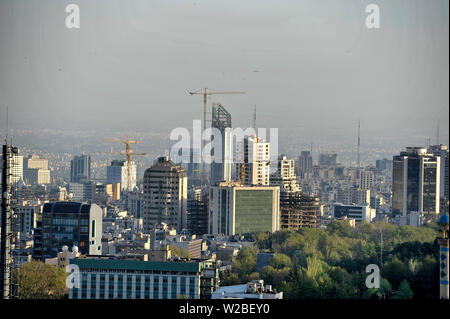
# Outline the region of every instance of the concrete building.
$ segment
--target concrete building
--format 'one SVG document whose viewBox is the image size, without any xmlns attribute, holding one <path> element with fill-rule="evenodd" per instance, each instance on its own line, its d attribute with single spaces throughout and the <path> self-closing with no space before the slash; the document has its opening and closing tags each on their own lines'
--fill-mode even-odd
<svg viewBox="0 0 450 319">
<path fill-rule="evenodd" d="M 213 104 L 212 111 L 212 123 L 211 125 L 213 137 L 212 141 L 214 145 L 215 138 L 214 133 L 220 133 L 220 149 L 214 148 L 212 156 L 211 169 L 210 185 L 216 185 L 220 182 L 227 181 L 231 181 L 233 156 L 233 136 L 231 127 L 231 114 L 220 104 Z"/>
<path fill-rule="evenodd" d="M 295 161 L 287 159 L 286 155 L 280 155 L 278 162 L 278 167 L 277 171 L 270 176 L 270 186 L 280 186 L 280 193 L 297 192 L 301 190 L 297 182 L 297 177 L 295 173 Z"/>
<path fill-rule="evenodd" d="M 346 205 L 350 205 L 354 204 L 359 205 L 370 204 L 370 190 L 365 190 L 358 187 L 348 187 L 342 188 L 342 187 L 337 189 L 336 200 L 337 202 L 342 203 Z"/>
<path fill-rule="evenodd" d="M 102 221 L 102 209 L 98 206 L 94 204 L 85 204 L 74 202 L 55 202 L 44 204 L 43 210 L 42 221 L 41 241 L 42 245 L 42 259 L 56 257 L 60 248 L 66 245 L 69 247 L 78 246 L 81 254 L 97 255 L 101 255 Z"/>
<path fill-rule="evenodd" d="M 295 193 L 282 193 L 280 201 L 280 230 L 288 230 L 295 231 L 303 227 L 314 228 L 318 228 L 320 224 L 323 208 L 318 197 L 302 195 L 300 191 Z"/>
<path fill-rule="evenodd" d="M 78 156 L 74 156 L 72 160 L 71 161 L 71 174 L 70 181 L 74 183 L 78 183 L 88 181 L 91 179 L 91 159 L 89 155 L 82 155 Z"/>
<path fill-rule="evenodd" d="M 144 208 L 143 212 L 144 224 L 144 232 L 149 233 L 153 227 L 161 223 L 165 223 L 175 228 L 180 232 L 187 226 L 187 179 L 185 171 L 175 164 L 167 157 L 160 157 L 154 165 L 145 171 L 144 176 Z"/>
<path fill-rule="evenodd" d="M 371 222 L 375 218 L 376 214 L 375 209 L 371 209 L 369 205 L 345 205 L 341 203 L 333 203 L 332 208 L 332 218 L 337 219 L 341 218 L 345 216 L 349 219 L 355 219 L 356 223 L 363 221 Z"/>
<path fill-rule="evenodd" d="M 101 258 L 77 258 L 70 260 L 70 264 L 78 266 L 80 272 L 77 283 L 79 283 L 78 287 L 69 288 L 69 299 L 175 299 L 181 296 L 192 299 L 210 299 L 212 294 L 218 287 L 219 278 L 217 264 L 211 261 L 173 262 L 159 262 L 128 260 L 117 260 Z"/>
<path fill-rule="evenodd" d="M 428 154 L 426 149 L 421 147 L 407 147 L 406 151 L 402 152 L 398 155 L 393 157 L 392 194 L 392 212 L 394 215 L 401 214 L 405 216 L 412 211 L 422 212 L 426 215 L 438 215 L 440 210 L 440 157 L 432 154 Z"/>
<path fill-rule="evenodd" d="M 270 177 L 270 143 L 254 135 L 244 138 L 243 148 L 244 182 L 245 185 L 269 185 Z M 242 176 L 241 167 L 238 164 L 238 176 Z"/>
<path fill-rule="evenodd" d="M 239 183 L 224 183 L 211 187 L 210 191 L 209 214 L 209 234 L 215 234 L 234 235 L 262 231 L 267 231 L 274 232 L 280 229 L 280 214 L 279 210 L 280 204 L 280 191 L 278 186 L 244 186 Z"/>
<path fill-rule="evenodd" d="M 272 289 L 272 285 L 264 285 L 264 280 L 254 280 L 246 284 L 241 285 L 225 286 L 221 287 L 215 291 L 212 295 L 212 299 L 283 299 L 283 292 L 278 292 Z"/>
<path fill-rule="evenodd" d="M 332 167 L 333 167 L 337 166 L 338 162 L 338 156 L 337 154 L 333 154 L 325 153 L 319 155 L 319 163 L 318 161 L 319 166 Z"/>
<path fill-rule="evenodd" d="M 110 166 L 107 166 L 107 184 L 111 184 L 120 183 L 121 190 L 125 190 L 130 191 L 134 190 L 136 186 L 136 181 L 137 171 L 135 162 L 131 161 L 129 172 L 130 172 L 130 189 L 128 189 L 128 165 L 126 160 L 113 160 Z"/>
<path fill-rule="evenodd" d="M 23 164 L 23 178 L 26 183 L 31 185 L 42 184 L 50 184 L 50 171 L 48 168 L 48 160 L 41 158 L 37 155 L 32 155 L 25 158 Z"/>
<path fill-rule="evenodd" d="M 373 172 L 371 171 L 366 170 L 362 170 L 361 172 L 360 170 L 360 181 L 359 185 L 362 190 L 370 190 L 373 185 L 374 185 L 375 181 L 375 176 Z"/>
<path fill-rule="evenodd" d="M 298 165 L 297 174 L 302 177 L 306 174 L 308 174 L 312 173 L 313 165 L 313 159 L 310 151 L 302 151 L 301 154 L 298 159 Z"/>
<path fill-rule="evenodd" d="M 70 260 L 77 257 L 81 256 L 81 255 L 78 250 L 78 246 L 73 246 L 71 251 L 70 252 L 68 246 L 63 246 L 61 252 L 58 252 L 57 257 L 45 259 L 45 263 L 65 269 L 67 265 L 69 265 Z"/>
</svg>

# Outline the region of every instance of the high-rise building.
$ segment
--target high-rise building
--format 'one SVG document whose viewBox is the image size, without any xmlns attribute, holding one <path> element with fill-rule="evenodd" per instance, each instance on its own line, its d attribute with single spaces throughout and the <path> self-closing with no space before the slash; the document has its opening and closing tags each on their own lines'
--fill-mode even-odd
<svg viewBox="0 0 450 319">
<path fill-rule="evenodd" d="M 143 214 L 144 232 L 149 233 L 153 227 L 161 223 L 165 223 L 172 227 L 176 228 L 179 232 L 186 228 L 187 192 L 187 179 L 185 171 L 175 164 L 167 157 L 160 157 L 154 165 L 145 171 L 144 176 L 144 209 Z"/>
<path fill-rule="evenodd" d="M 89 155 L 82 155 L 80 156 L 74 156 L 72 160 L 71 161 L 71 176 L 70 181 L 75 183 L 79 183 L 85 181 L 89 181 L 91 178 L 91 159 Z"/>
<path fill-rule="evenodd" d="M 298 159 L 298 167 L 297 171 L 299 176 L 303 176 L 308 173 L 312 173 L 313 167 L 313 159 L 310 151 L 302 151 L 301 154 Z"/>
<path fill-rule="evenodd" d="M 231 181 L 233 150 L 233 136 L 231 126 L 231 114 L 220 104 L 214 104 L 212 111 L 212 122 L 211 126 L 213 130 L 216 129 L 220 132 L 221 144 L 220 150 L 214 149 L 213 150 L 211 166 L 211 177 L 210 184 L 215 185 L 223 181 Z"/>
<path fill-rule="evenodd" d="M 385 158 L 386 159 L 376 160 L 376 169 L 380 172 L 387 170 L 385 171 L 392 171 L 392 160 L 387 159 Z"/>
<path fill-rule="evenodd" d="M 101 255 L 102 222 L 102 209 L 95 204 L 85 204 L 74 202 L 55 202 L 44 204 L 42 219 L 41 241 L 42 259 L 56 257 L 61 248 L 65 245 L 69 247 L 77 246 L 81 254 L 97 255 Z"/>
<path fill-rule="evenodd" d="M 232 235 L 256 232 L 274 232 L 280 230 L 280 214 L 279 210 L 280 204 L 280 190 L 278 186 L 244 186 L 240 183 L 234 182 L 223 182 L 216 186 L 212 186 L 210 190 L 209 203 L 209 234 L 223 234 L 228 236 Z"/>
<path fill-rule="evenodd" d="M 440 208 L 440 157 L 432 154 L 428 154 L 425 148 L 419 147 L 407 147 L 406 151 L 401 152 L 399 155 L 393 157 L 392 197 L 392 213 L 395 215 L 399 214 L 406 216 L 411 212 L 418 212 L 426 214 L 439 214 Z"/>
<path fill-rule="evenodd" d="M 270 143 L 254 135 L 244 137 L 243 150 L 244 180 L 244 185 L 269 185 L 270 175 Z M 241 168 L 238 164 L 238 177 L 241 173 Z"/>
<path fill-rule="evenodd" d="M 319 163 L 318 161 L 319 166 L 324 166 L 333 167 L 337 166 L 338 162 L 338 155 L 336 154 L 332 154 L 326 153 L 324 154 L 320 154 L 319 157 Z"/>
<path fill-rule="evenodd" d="M 208 210 L 209 194 L 205 189 L 192 187 L 188 192 L 187 211 L 187 228 L 190 234 L 195 234 L 200 236 L 208 233 Z"/>
<path fill-rule="evenodd" d="M 297 182 L 297 178 L 295 172 L 295 161 L 289 159 L 284 155 L 280 155 L 278 162 L 278 167 L 277 171 L 270 176 L 270 186 L 280 186 L 280 193 L 289 192 L 297 192 L 301 190 Z"/>
<path fill-rule="evenodd" d="M 126 160 L 113 160 L 110 166 L 107 167 L 107 184 L 120 183 L 121 190 L 125 190 L 132 191 L 136 186 L 136 179 L 137 173 L 135 161 L 131 161 L 130 168 L 129 173 L 130 171 L 130 176 L 128 177 L 128 169 L 128 165 Z M 128 189 L 128 178 L 130 179 L 130 189 Z"/>
<path fill-rule="evenodd" d="M 374 184 L 375 180 L 375 176 L 373 172 L 371 171 L 365 170 L 361 170 L 360 173 L 360 188 L 363 190 L 370 190 L 371 188 Z"/>
<path fill-rule="evenodd" d="M 450 184 L 449 177 L 449 150 L 447 145 L 439 144 L 441 145 L 434 145 L 429 147 L 428 152 L 433 154 L 438 157 L 440 157 L 440 197 L 449 200 L 449 182 Z"/>
<path fill-rule="evenodd" d="M 187 176 L 189 185 L 192 186 L 199 187 L 201 184 L 201 169 L 200 165 L 201 153 L 200 149 L 191 147 L 190 149 L 189 158 L 189 162 L 187 166 Z"/>
</svg>

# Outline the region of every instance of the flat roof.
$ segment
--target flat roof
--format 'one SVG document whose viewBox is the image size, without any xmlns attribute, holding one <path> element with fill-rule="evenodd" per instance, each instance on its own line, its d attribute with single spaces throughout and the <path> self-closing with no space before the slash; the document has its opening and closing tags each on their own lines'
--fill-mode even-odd
<svg viewBox="0 0 450 319">
<path fill-rule="evenodd" d="M 75 264 L 84 269 L 90 268 L 105 269 L 130 270 L 138 270 L 161 271 L 169 271 L 192 272 L 200 272 L 202 268 L 202 262 L 154 262 L 148 261 L 126 260 L 105 259 L 89 258 L 77 258 L 70 260 L 70 264 Z"/>
</svg>

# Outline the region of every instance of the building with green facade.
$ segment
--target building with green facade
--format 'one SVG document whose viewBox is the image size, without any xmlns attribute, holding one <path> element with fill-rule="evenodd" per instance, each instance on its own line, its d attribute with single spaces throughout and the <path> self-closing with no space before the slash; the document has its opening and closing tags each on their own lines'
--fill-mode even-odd
<svg viewBox="0 0 450 319">
<path fill-rule="evenodd" d="M 209 215 L 209 233 L 216 234 L 233 235 L 267 231 L 274 232 L 280 229 L 280 215 L 279 211 L 280 203 L 280 190 L 278 186 L 244 186 L 237 182 L 229 183 L 225 182 L 211 188 L 210 192 Z"/>
<path fill-rule="evenodd" d="M 70 275 L 73 287 L 69 287 L 69 299 L 174 299 L 182 297 L 194 299 L 210 299 L 212 292 L 218 288 L 219 284 L 218 266 L 212 260 L 195 261 L 157 262 L 109 259 L 105 257 L 74 258 L 70 262 L 71 269 L 76 270 Z"/>
</svg>

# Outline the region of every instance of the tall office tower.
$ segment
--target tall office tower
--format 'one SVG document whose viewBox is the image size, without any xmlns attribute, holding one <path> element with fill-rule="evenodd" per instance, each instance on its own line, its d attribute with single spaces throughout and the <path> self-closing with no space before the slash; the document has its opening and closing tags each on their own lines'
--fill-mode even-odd
<svg viewBox="0 0 450 319">
<path fill-rule="evenodd" d="M 163 222 L 177 229 L 180 233 L 186 226 L 187 192 L 187 179 L 185 171 L 175 164 L 167 157 L 160 157 L 154 165 L 145 171 L 144 176 L 144 205 L 143 216 L 144 232 L 149 233 L 153 227 Z"/>
<path fill-rule="evenodd" d="M 405 217 L 411 212 L 417 212 L 427 214 L 439 214 L 440 200 L 440 157 L 428 154 L 425 148 L 419 147 L 407 147 L 406 151 L 400 152 L 401 154 L 393 157 L 392 194 L 392 213 L 395 215 L 401 214 Z"/>
<path fill-rule="evenodd" d="M 434 145 L 429 147 L 428 152 L 435 155 L 435 156 L 440 157 L 440 197 L 449 200 L 449 185 L 450 181 L 449 180 L 449 150 L 447 145 L 439 144 L 441 145 Z"/>
<path fill-rule="evenodd" d="M 231 181 L 231 176 L 233 153 L 233 136 L 231 128 L 231 114 L 220 104 L 213 104 L 212 113 L 212 122 L 211 126 L 213 130 L 216 129 L 220 132 L 221 138 L 220 142 L 221 146 L 220 151 L 213 148 L 211 168 L 211 176 L 210 185 L 216 185 L 220 182 L 225 181 Z"/>
<path fill-rule="evenodd" d="M 189 185 L 192 186 L 199 187 L 201 184 L 201 173 L 200 175 L 201 169 L 200 162 L 195 162 L 202 158 L 200 153 L 201 153 L 200 149 L 191 147 L 190 150 L 189 162 L 187 166 L 187 176 Z"/>
<path fill-rule="evenodd" d="M 237 166 L 238 176 L 244 175 L 244 185 L 269 185 L 270 171 L 270 143 L 254 135 L 244 138 L 243 149 L 243 160 L 244 170 L 242 173 L 240 165 Z"/>
<path fill-rule="evenodd" d="M 43 211 L 42 220 L 41 239 L 42 259 L 56 257 L 62 246 L 66 245 L 69 247 L 77 246 L 81 254 L 97 255 L 101 255 L 102 224 L 103 217 L 101 208 L 95 204 L 85 204 L 74 202 L 53 202 L 44 204 Z"/>
<path fill-rule="evenodd" d="M 286 155 L 280 155 L 278 162 L 278 167 L 277 171 L 270 176 L 270 186 L 280 186 L 280 193 L 288 193 L 297 192 L 301 190 L 297 182 L 297 178 L 295 172 L 295 161 L 287 159 Z"/>
<path fill-rule="evenodd" d="M 80 156 L 74 156 L 74 157 L 71 161 L 71 176 L 70 181 L 76 183 L 82 182 L 85 181 L 89 181 L 91 178 L 91 159 L 89 155 L 82 155 Z"/>
<path fill-rule="evenodd" d="M 192 187 L 188 192 L 187 209 L 187 228 L 190 234 L 195 234 L 199 236 L 203 235 L 208 233 L 208 207 L 209 195 L 206 189 Z"/>
<path fill-rule="evenodd" d="M 380 160 L 376 160 L 376 169 L 379 171 L 377 172 L 388 171 L 392 171 L 392 160 L 386 159 L 387 158 Z"/>
<path fill-rule="evenodd" d="M 232 235 L 256 232 L 274 232 L 280 230 L 279 220 L 280 192 L 278 186 L 244 186 L 240 183 L 236 182 L 223 182 L 216 186 L 212 186 L 210 190 L 209 205 L 209 213 L 208 222 L 210 234 L 223 234 L 228 236 Z"/>
<path fill-rule="evenodd" d="M 337 166 L 338 162 L 338 158 L 337 154 L 330 154 L 326 153 L 324 154 L 320 154 L 319 157 L 319 166 L 324 166 L 333 167 Z"/>
<path fill-rule="evenodd" d="M 24 158 L 23 169 L 23 177 L 25 182 L 32 185 L 39 184 L 50 184 L 50 171 L 48 168 L 48 160 L 41 158 L 37 155 L 32 155 Z"/>
<path fill-rule="evenodd" d="M 313 165 L 313 161 L 312 156 L 310 151 L 302 151 L 301 154 L 298 159 L 298 170 L 297 168 L 298 175 L 303 177 L 305 174 L 312 173 Z"/>
<path fill-rule="evenodd" d="M 135 218 L 143 218 L 144 200 L 144 196 L 142 191 L 132 191 L 134 192 L 129 192 L 126 194 L 126 198 L 127 210 L 129 214 Z"/>
<path fill-rule="evenodd" d="M 360 182 L 359 184 L 361 189 L 366 190 L 370 190 L 370 188 L 374 185 L 375 179 L 374 173 L 371 171 L 364 170 L 360 171 Z"/>
<path fill-rule="evenodd" d="M 136 177 L 137 173 L 135 161 L 131 161 L 130 172 L 130 189 L 128 189 L 128 169 L 127 165 L 128 165 L 126 160 L 113 160 L 110 166 L 107 167 L 107 184 L 120 183 L 122 190 L 132 191 L 136 186 Z"/>
</svg>

